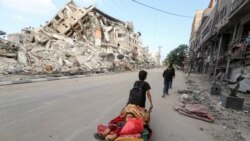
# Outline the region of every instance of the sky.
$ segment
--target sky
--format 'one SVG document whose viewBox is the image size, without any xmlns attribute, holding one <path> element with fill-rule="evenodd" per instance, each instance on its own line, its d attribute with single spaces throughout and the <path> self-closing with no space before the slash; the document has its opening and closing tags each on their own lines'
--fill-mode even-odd
<svg viewBox="0 0 250 141">
<path fill-rule="evenodd" d="M 132 21 L 135 28 L 135 32 L 141 32 L 142 36 L 141 37 L 143 46 L 148 46 L 150 52 L 156 52 L 159 50 L 159 46 L 161 46 L 161 59 L 164 59 L 169 52 L 181 44 L 189 44 L 189 41 L 193 19 L 194 18 L 187 18 L 179 17 L 160 12 L 146 7 L 134 2 L 133 0 L 74 0 L 77 5 L 83 7 L 87 7 L 92 4 L 95 4 L 97 8 L 101 10 L 111 16 L 124 21 Z M 45 22 L 50 20 L 69 0 L 0 0 L 0 29 L 10 34 L 11 33 L 20 32 L 22 28 L 31 26 L 32 27 L 36 27 L 44 24 Z M 135 0 L 137 1 L 156 8 L 166 11 L 182 15 L 194 17 L 195 11 L 207 8 L 210 0 Z"/>
</svg>

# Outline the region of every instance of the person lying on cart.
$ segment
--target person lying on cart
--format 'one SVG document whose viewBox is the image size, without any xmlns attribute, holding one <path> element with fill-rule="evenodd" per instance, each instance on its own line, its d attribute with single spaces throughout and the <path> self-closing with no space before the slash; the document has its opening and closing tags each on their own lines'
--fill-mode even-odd
<svg viewBox="0 0 250 141">
<path fill-rule="evenodd" d="M 121 115 L 114 119 L 110 121 L 107 127 L 103 127 L 105 128 L 104 131 L 99 131 L 99 132 L 94 134 L 94 136 L 97 140 L 104 141 L 102 140 L 109 141 L 114 141 L 119 135 L 121 130 L 128 120 L 135 117 L 133 113 L 126 113 L 125 116 Z M 98 130 L 100 130 L 99 128 Z"/>
</svg>

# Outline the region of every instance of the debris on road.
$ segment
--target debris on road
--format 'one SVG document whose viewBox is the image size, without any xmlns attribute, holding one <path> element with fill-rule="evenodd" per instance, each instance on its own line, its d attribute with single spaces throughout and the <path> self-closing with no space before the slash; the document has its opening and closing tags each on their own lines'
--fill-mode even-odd
<svg viewBox="0 0 250 141">
<path fill-rule="evenodd" d="M 220 102 L 220 96 L 216 95 L 212 95 L 209 91 L 209 87 L 212 82 L 208 77 L 200 74 L 192 74 L 187 78 L 187 82 L 193 82 L 191 83 L 187 83 L 187 90 L 180 90 L 176 93 L 180 94 L 180 102 L 182 103 L 174 108 L 180 111 L 184 111 L 182 114 L 195 118 L 200 119 L 195 115 L 190 115 L 190 111 L 186 109 L 186 105 L 192 105 L 191 107 L 195 106 L 195 109 L 201 105 L 201 107 L 206 109 L 215 117 L 214 122 L 215 125 L 221 127 L 209 132 L 213 135 L 216 140 L 240 141 L 244 141 L 249 139 L 250 124 L 250 113 L 249 115 L 250 107 L 250 96 L 246 94 L 238 93 L 239 96 L 245 99 L 244 103 L 243 110 L 226 109 L 222 106 L 222 102 Z M 230 91 L 226 85 L 220 85 L 222 89 L 222 93 L 230 93 Z"/>
<path fill-rule="evenodd" d="M 178 90 L 178 94 L 192 94 L 193 92 L 194 91 L 188 90 Z"/>
<path fill-rule="evenodd" d="M 214 122 L 215 118 L 211 115 L 206 107 L 202 105 L 198 104 L 185 104 L 181 103 L 176 106 L 174 106 L 174 109 L 181 114 L 194 118 L 205 121 L 210 122 Z"/>
</svg>

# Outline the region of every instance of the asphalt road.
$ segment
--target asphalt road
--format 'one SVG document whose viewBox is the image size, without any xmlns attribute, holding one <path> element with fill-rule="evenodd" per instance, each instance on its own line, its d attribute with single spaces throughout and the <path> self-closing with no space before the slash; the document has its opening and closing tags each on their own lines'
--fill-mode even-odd
<svg viewBox="0 0 250 141">
<path fill-rule="evenodd" d="M 115 116 L 117 116 L 127 101 L 129 91 L 137 78 L 138 80 L 138 72 L 123 73 L 103 76 L 90 77 L 75 79 L 65 80 L 16 85 L 4 86 L 0 87 L 0 141 L 94 141 L 93 134 L 96 130 L 96 125 L 100 123 L 106 123 Z M 152 93 L 154 108 L 151 117 L 151 126 L 154 132 L 151 141 L 212 141 L 214 140 L 209 131 L 216 127 L 212 124 L 186 117 L 177 113 L 173 110 L 173 106 L 177 101 L 178 95 L 173 92 L 185 88 L 184 76 L 181 72 L 177 72 L 177 76 L 174 81 L 173 88 L 170 92 L 170 96 L 162 98 L 162 74 L 163 70 L 158 69 L 148 71 L 148 81 L 152 88 Z"/>
</svg>

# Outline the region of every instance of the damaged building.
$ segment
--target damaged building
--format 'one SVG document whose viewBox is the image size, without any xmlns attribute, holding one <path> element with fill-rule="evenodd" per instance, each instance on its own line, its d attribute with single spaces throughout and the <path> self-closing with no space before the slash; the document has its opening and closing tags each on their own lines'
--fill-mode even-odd
<svg viewBox="0 0 250 141">
<path fill-rule="evenodd" d="M 73 0 L 71 0 L 49 21 L 43 27 L 30 27 L 22 29 L 21 33 L 7 34 L 7 40 L 1 38 L 0 55 L 0 73 L 4 74 L 21 73 L 30 73 L 34 74 L 45 73 L 78 73 L 92 71 L 132 70 L 137 68 L 154 67 L 155 63 L 153 59 L 146 48 L 142 47 L 142 43 L 140 39 L 141 33 L 139 32 L 134 32 L 134 27 L 132 22 L 123 22 L 106 14 L 92 5 L 86 8 L 80 7 L 75 4 Z"/>
<path fill-rule="evenodd" d="M 191 70 L 195 72 L 204 73 L 213 76 L 219 80 L 230 82 L 236 82 L 236 80 L 240 75 L 242 73 L 245 79 L 241 82 L 239 90 L 243 92 L 250 92 L 250 35 L 250 0 L 211 0 L 209 6 L 204 10 L 200 10 L 196 12 L 195 17 L 193 23 L 190 41 L 190 49 L 189 56 L 192 56 L 189 60 L 189 65 Z"/>
</svg>

